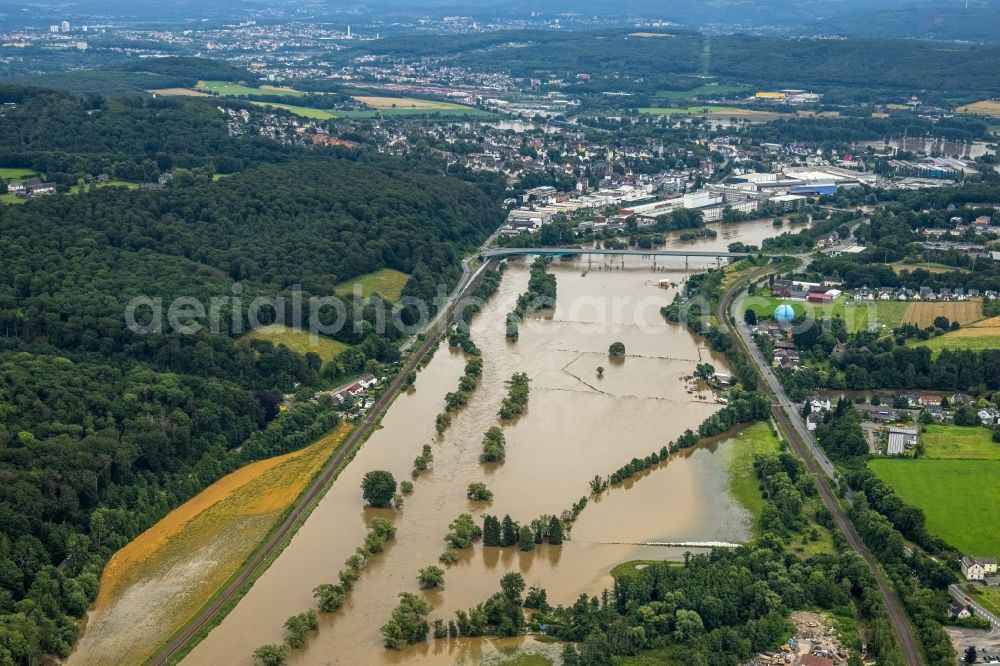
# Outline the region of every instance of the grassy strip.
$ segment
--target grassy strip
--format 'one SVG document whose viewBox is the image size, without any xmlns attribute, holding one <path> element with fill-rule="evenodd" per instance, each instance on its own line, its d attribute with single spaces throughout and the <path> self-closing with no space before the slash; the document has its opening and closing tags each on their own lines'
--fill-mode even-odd
<svg viewBox="0 0 1000 666">
<path fill-rule="evenodd" d="M 365 274 L 339 284 L 335 288 L 335 294 L 339 296 L 346 296 L 353 293 L 355 286 L 360 286 L 363 299 L 376 294 L 386 300 L 395 301 L 399 299 L 405 286 L 411 277 L 407 274 L 394 269 L 384 268 L 377 271 Z"/>
<path fill-rule="evenodd" d="M 780 449 L 779 441 L 770 423 L 758 422 L 744 428 L 734 435 L 732 444 L 728 447 L 726 465 L 729 476 L 729 490 L 734 499 L 747 509 L 753 515 L 753 535 L 758 537 L 760 516 L 765 504 L 760 489 L 760 485 L 753 467 L 754 457 L 761 454 L 778 453 Z"/>
</svg>

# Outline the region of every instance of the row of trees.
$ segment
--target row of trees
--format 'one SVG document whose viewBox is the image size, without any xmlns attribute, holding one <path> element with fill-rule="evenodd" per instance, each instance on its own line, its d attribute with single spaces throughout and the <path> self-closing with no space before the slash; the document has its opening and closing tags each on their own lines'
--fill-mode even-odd
<svg viewBox="0 0 1000 666">
<path fill-rule="evenodd" d="M 548 261 L 542 257 L 537 257 L 531 266 L 529 281 L 526 291 L 519 295 L 514 310 L 507 315 L 506 337 L 510 340 L 516 341 L 519 336 L 518 324 L 526 314 L 549 308 L 555 307 L 556 299 L 556 277 L 545 270 Z"/>
<path fill-rule="evenodd" d="M 523 413 L 527 406 L 529 391 L 529 379 L 526 373 L 521 372 L 512 374 L 510 379 L 505 382 L 508 389 L 507 395 L 503 398 L 498 414 L 500 420 L 508 420 Z"/>
<path fill-rule="evenodd" d="M 319 611 L 325 613 L 334 612 L 342 606 L 364 567 L 368 564 L 373 556 L 382 553 L 387 543 L 395 537 L 396 530 L 392 523 L 383 518 L 373 518 L 363 544 L 345 561 L 345 565 L 338 575 L 339 583 L 325 583 L 318 586 L 313 590 L 313 595 L 317 600 Z M 311 609 L 305 612 L 294 615 L 287 619 L 284 625 L 287 631 L 285 645 L 265 644 L 256 649 L 254 653 L 255 661 L 261 666 L 280 666 L 286 662 L 289 655 L 289 648 L 303 648 L 309 633 L 318 629 L 318 618 L 315 610 Z"/>
<path fill-rule="evenodd" d="M 484 546 L 499 547 L 511 547 L 516 545 L 520 550 L 532 550 L 535 545 L 547 542 L 554 545 L 561 545 L 565 537 L 565 528 L 563 522 L 559 517 L 544 515 L 525 524 L 519 524 L 511 519 L 510 515 L 505 515 L 502 520 L 487 513 L 483 518 L 483 524 L 482 533 Z"/>
</svg>

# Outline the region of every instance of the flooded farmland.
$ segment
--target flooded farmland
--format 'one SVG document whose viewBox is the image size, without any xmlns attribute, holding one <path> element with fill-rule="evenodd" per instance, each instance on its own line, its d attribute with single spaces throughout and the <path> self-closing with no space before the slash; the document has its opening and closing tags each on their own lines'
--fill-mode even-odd
<svg viewBox="0 0 1000 666">
<path fill-rule="evenodd" d="M 367 520 L 379 514 L 391 519 L 398 529 L 395 541 L 365 569 L 342 609 L 320 617 L 320 630 L 304 649 L 293 651 L 294 664 L 414 663 L 475 663 L 523 641 L 481 639 L 433 641 L 397 653 L 383 649 L 378 628 L 387 620 L 401 591 L 418 592 L 417 570 L 438 561 L 449 524 L 459 513 L 509 515 L 522 523 L 543 514 L 558 514 L 589 493 L 588 481 L 596 474 L 607 475 L 635 456 L 645 456 L 718 409 L 711 396 L 689 393 L 682 378 L 703 360 L 725 370 L 725 362 L 682 328 L 665 323 L 658 311 L 677 290 L 657 288 L 664 276 L 680 284 L 685 277 L 682 258 L 653 271 L 649 258 L 631 257 L 593 263 L 588 273 L 586 260 L 555 261 L 550 266 L 558 281 L 557 307 L 522 322 L 519 342 L 511 343 L 504 338 L 504 320 L 528 282 L 528 261 L 512 261 L 499 290 L 473 322 L 472 334 L 486 362 L 481 384 L 442 438 L 435 437 L 434 418 L 462 373 L 466 357 L 442 345 L 413 388 L 397 400 L 375 432 L 289 545 L 227 618 L 187 657 L 184 664 L 247 663 L 255 646 L 284 639 L 283 619 L 316 605 L 310 590 L 322 583 L 335 581 L 344 561 L 363 540 Z M 638 558 L 680 558 L 688 548 L 643 544 L 747 540 L 750 515 L 728 495 L 722 440 L 682 452 L 657 469 L 589 504 L 575 523 L 570 540 L 560 547 L 543 545 L 529 552 L 476 546 L 460 551 L 462 560 L 447 569 L 444 588 L 422 593 L 435 607 L 430 617 L 450 619 L 455 610 L 477 604 L 498 589 L 499 578 L 507 571 L 520 571 L 528 584 L 546 588 L 551 603 L 571 603 L 582 593 L 597 593 L 611 584 L 610 569 L 622 561 Z M 407 479 L 412 461 L 428 441 L 433 443 L 434 461 L 400 511 L 363 508 L 359 481 L 366 471 L 383 468 Z M 532 382 L 527 413 L 504 426 L 508 451 L 504 464 L 484 465 L 478 462 L 483 431 L 498 423 L 496 415 L 511 373 L 526 371 Z M 483 480 L 495 495 L 490 504 L 466 500 L 467 484 Z M 750 242 L 775 233 L 769 222 L 741 225 Z M 627 357 L 618 363 L 608 359 L 607 346 L 618 339 L 626 345 Z M 732 241 L 719 235 L 718 247 Z"/>
</svg>

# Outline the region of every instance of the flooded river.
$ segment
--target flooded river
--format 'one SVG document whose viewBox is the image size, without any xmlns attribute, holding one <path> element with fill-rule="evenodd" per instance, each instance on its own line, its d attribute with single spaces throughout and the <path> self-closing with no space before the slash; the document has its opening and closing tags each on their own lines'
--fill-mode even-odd
<svg viewBox="0 0 1000 666">
<path fill-rule="evenodd" d="M 681 327 L 665 324 L 658 309 L 672 300 L 675 289 L 658 289 L 659 279 L 684 280 L 683 258 L 659 263 L 656 273 L 646 257 L 595 261 L 584 276 L 585 259 L 551 263 L 559 287 L 556 309 L 523 322 L 517 344 L 504 339 L 504 319 L 528 281 L 527 261 L 512 262 L 497 293 L 473 322 L 472 333 L 486 363 L 481 384 L 441 439 L 435 436 L 434 418 L 443 408 L 443 394 L 454 389 L 466 363 L 463 355 L 442 345 L 409 392 L 397 399 L 376 431 L 335 483 L 288 546 L 229 615 L 186 657 L 185 664 L 248 664 L 257 645 L 283 641 L 286 617 L 316 606 L 311 590 L 320 583 L 335 582 L 345 559 L 363 542 L 367 520 L 381 514 L 397 525 L 396 540 L 364 570 L 342 610 L 320 617 L 320 628 L 304 649 L 292 651 L 291 664 L 481 663 L 521 644 L 540 651 L 551 649 L 528 638 L 433 641 L 398 653 L 383 649 L 379 631 L 403 591 L 418 592 L 417 570 L 438 562 L 448 525 L 460 512 L 506 514 L 523 523 L 543 514 L 558 514 L 589 493 L 588 481 L 596 474 L 607 475 L 636 456 L 645 456 L 716 411 L 718 404 L 687 392 L 683 377 L 700 361 L 710 361 L 722 372 L 727 364 Z M 743 541 L 749 537 L 749 514 L 730 497 L 723 453 L 730 442 L 722 440 L 682 452 L 660 467 L 590 503 L 572 528 L 571 539 L 559 547 L 542 545 L 529 552 L 476 546 L 462 551 L 460 562 L 447 568 L 444 589 L 422 593 L 435 606 L 430 618 L 453 619 L 455 610 L 477 604 L 498 589 L 501 575 L 520 570 L 528 585 L 545 587 L 551 604 L 571 603 L 582 593 L 598 593 L 611 584 L 610 569 L 622 561 L 638 558 L 681 558 L 686 548 L 642 545 L 651 542 Z M 433 443 L 434 461 L 400 511 L 364 509 L 359 483 L 364 472 L 387 468 L 399 479 L 409 478 L 412 461 L 427 442 Z M 497 466 L 478 462 L 483 432 L 493 424 L 510 374 L 522 371 L 532 379 L 527 413 L 506 425 L 506 462 Z M 768 222 L 720 226 L 720 237 L 697 248 L 721 247 L 735 240 L 753 243 L 777 232 Z M 495 495 L 492 503 L 471 502 L 464 496 L 467 484 L 483 480 Z M 628 354 L 620 363 L 609 360 L 607 346 L 620 339 Z M 728 239 L 723 232 L 730 227 L 744 231 Z"/>
</svg>

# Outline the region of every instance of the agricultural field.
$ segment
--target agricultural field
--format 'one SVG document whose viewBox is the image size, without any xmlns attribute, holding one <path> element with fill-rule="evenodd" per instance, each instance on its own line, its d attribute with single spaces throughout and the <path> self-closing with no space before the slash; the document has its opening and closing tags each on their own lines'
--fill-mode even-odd
<svg viewBox="0 0 1000 666">
<path fill-rule="evenodd" d="M 896 274 L 906 271 L 913 271 L 917 269 L 925 270 L 931 273 L 964 272 L 968 272 L 968 269 L 931 262 L 911 263 L 907 263 L 900 261 L 889 264 L 893 269 Z"/>
<path fill-rule="evenodd" d="M 7 181 L 15 180 L 14 181 L 25 179 L 37 175 L 37 173 L 33 170 L 28 168 L 8 167 L 0 167 L 0 179 Z"/>
<path fill-rule="evenodd" d="M 80 663 L 142 663 L 191 618 L 232 577 L 338 447 L 352 427 L 344 422 L 322 439 L 301 450 L 254 463 L 224 477 L 172 512 L 112 556 L 103 573 L 97 598 L 89 616 L 88 625 L 75 654 Z"/>
<path fill-rule="evenodd" d="M 472 108 L 465 105 L 450 102 L 403 97 L 374 96 L 364 95 L 356 95 L 352 98 L 367 106 L 379 109 L 398 108 L 405 108 L 427 110 L 466 110 Z"/>
<path fill-rule="evenodd" d="M 924 445 L 924 459 L 955 459 L 1000 460 L 1000 444 L 992 441 L 992 430 L 983 426 L 969 427 L 941 424 L 931 424 L 926 426 L 921 438 Z"/>
<path fill-rule="evenodd" d="M 200 97 L 210 97 L 211 95 L 202 91 L 179 87 L 173 87 L 175 88 L 152 89 L 148 91 L 149 93 L 160 96 Z"/>
<path fill-rule="evenodd" d="M 834 300 L 832 304 L 827 305 L 815 304 L 802 301 L 776 298 L 765 289 L 746 300 L 747 309 L 753 309 L 760 319 L 771 319 L 777 305 L 786 304 L 791 306 L 797 318 L 808 314 L 813 317 L 820 316 L 826 319 L 839 318 L 843 319 L 848 330 L 852 332 L 865 331 L 871 323 L 876 323 L 888 328 L 897 327 L 909 304 L 901 301 L 882 301 L 866 303 L 848 303 L 848 297 L 843 295 Z"/>
<path fill-rule="evenodd" d="M 920 508 L 924 511 L 928 530 L 963 552 L 995 557 L 1000 551 L 1000 489 L 996 483 L 1000 470 L 1000 459 L 901 459 L 879 458 L 869 461 L 870 468 L 897 492 L 904 502 Z M 942 456 L 960 452 L 964 447 L 966 455 L 978 455 L 979 444 L 968 441 L 949 450 L 938 449 Z M 973 502 L 967 501 L 972 492 L 977 499 Z"/>
<path fill-rule="evenodd" d="M 247 333 L 244 339 L 267 340 L 276 345 L 283 345 L 291 351 L 304 355 L 309 352 L 313 352 L 319 355 L 324 362 L 332 360 L 349 347 L 344 343 L 329 337 L 318 335 L 314 336 L 303 330 L 290 328 L 280 324 L 272 324 Z"/>
<path fill-rule="evenodd" d="M 984 100 L 957 107 L 956 111 L 960 113 L 981 115 L 985 115 L 995 117 L 1000 117 L 1000 101 L 996 100 Z"/>
<path fill-rule="evenodd" d="M 726 448 L 727 453 L 726 466 L 729 477 L 729 488 L 732 495 L 738 502 L 749 510 L 754 518 L 755 530 L 765 503 L 761 496 L 759 483 L 753 468 L 753 460 L 756 455 L 779 452 L 779 443 L 769 424 L 764 422 L 758 422 L 734 434 L 733 440 Z"/>
<path fill-rule="evenodd" d="M 362 297 L 366 298 L 376 293 L 385 300 L 394 301 L 399 299 L 406 284 L 410 277 L 408 274 L 392 269 L 385 268 L 374 272 L 366 274 L 345 282 L 338 284 L 335 290 L 336 295 L 345 296 L 353 293 L 356 285 L 360 286 Z"/>
<path fill-rule="evenodd" d="M 659 98 L 663 98 L 673 102 L 685 101 L 701 97 L 705 97 L 714 96 L 723 97 L 748 91 L 749 87 L 744 85 L 724 84 L 704 84 L 688 90 L 660 90 L 656 91 L 655 96 Z"/>
<path fill-rule="evenodd" d="M 326 120 L 335 117 L 335 114 L 326 110 L 310 107 L 306 107 L 288 104 L 258 101 L 252 101 L 251 103 L 257 106 L 282 109 L 301 117 L 312 119 Z"/>
<path fill-rule="evenodd" d="M 943 350 L 983 351 L 989 349 L 1000 349 L 1000 329 L 993 329 L 996 333 L 989 335 L 967 335 L 964 329 L 955 332 L 932 338 L 925 341 L 915 341 L 913 345 L 928 347 L 935 357 Z"/>
<path fill-rule="evenodd" d="M 934 319 L 939 316 L 943 316 L 952 321 L 958 321 L 963 325 L 983 319 L 982 304 L 981 300 L 970 300 L 968 301 L 919 302 L 910 303 L 902 320 L 903 323 L 911 323 L 920 328 L 925 328 L 932 325 Z"/>
<path fill-rule="evenodd" d="M 271 95 L 281 95 L 291 97 L 297 97 L 306 95 L 306 93 L 290 87 L 263 85 L 258 88 L 250 87 L 224 81 L 200 81 L 195 85 L 196 90 L 210 93 L 214 93 L 224 97 Z"/>
</svg>

